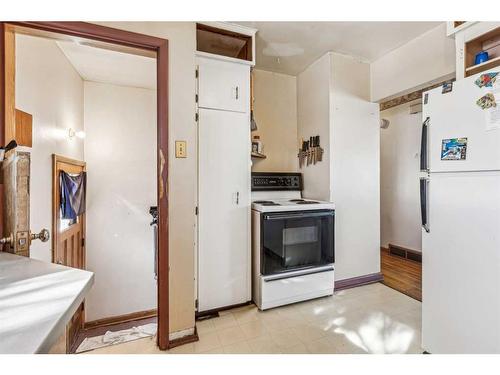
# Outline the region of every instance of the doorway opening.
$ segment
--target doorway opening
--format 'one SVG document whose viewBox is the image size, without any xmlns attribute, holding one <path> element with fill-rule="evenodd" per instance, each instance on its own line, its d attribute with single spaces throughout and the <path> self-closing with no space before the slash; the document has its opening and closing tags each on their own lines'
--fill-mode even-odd
<svg viewBox="0 0 500 375">
<path fill-rule="evenodd" d="M 160 349 L 168 349 L 168 257 L 167 134 L 167 40 L 80 22 L 16 22 L 12 23 L 0 23 L 1 49 L 0 69 L 1 107 L 7 113 L 24 102 L 23 112 L 32 115 L 33 151 L 32 160 L 40 160 L 40 165 L 50 165 L 53 171 L 32 168 L 32 179 L 41 185 L 31 184 L 32 194 L 51 193 L 36 199 L 33 219 L 37 220 L 49 214 L 50 222 L 44 221 L 44 226 L 51 227 L 54 240 L 48 256 L 45 249 L 33 249 L 31 254 L 59 263 L 82 268 L 97 268 L 95 290 L 78 310 L 67 329 L 67 351 L 74 350 L 80 328 L 108 327 L 115 322 L 124 325 L 131 321 L 158 318 L 157 341 Z M 85 49 L 94 49 L 97 53 L 129 55 L 142 61 L 148 60 L 153 72 L 153 88 L 139 88 L 137 82 L 147 78 L 138 76 L 144 69 L 132 69 L 123 77 L 128 82 L 107 82 L 83 79 L 90 68 L 106 66 L 104 58 L 100 64 L 85 57 Z M 16 47 L 27 40 L 29 44 L 37 40 L 52 46 L 59 62 L 66 58 L 66 71 L 73 64 L 73 77 L 81 75 L 80 92 L 70 85 L 56 86 L 63 68 L 54 62 L 51 76 L 35 68 L 31 76 L 22 74 L 26 67 L 16 59 Z M 72 177 L 88 173 L 87 211 L 70 219 L 60 215 L 60 179 L 62 172 Z M 2 144 L 20 136 L 15 120 L 7 115 L 0 120 L 0 140 Z M 154 286 L 154 290 L 137 290 L 137 280 L 133 278 L 141 273 L 149 275 L 149 284 Z M 158 234 L 156 239 L 149 224 L 152 219 L 149 212 L 152 205 L 158 209 Z M 119 113 L 122 117 L 113 117 L 110 113 L 119 102 L 132 110 Z M 35 77 L 44 83 L 36 87 L 18 86 Z M 57 95 L 64 99 L 50 110 L 48 103 Z M 44 179 L 51 185 L 52 191 L 44 190 L 41 184 Z M 17 52 L 28 51 L 34 53 L 37 49 L 20 47 Z M 117 279 L 115 271 L 119 271 L 119 289 L 112 283 Z M 153 276 L 157 265 L 157 286 Z M 137 186 L 147 179 L 148 186 Z M 37 57 L 41 62 L 46 57 L 42 54 Z M 140 176 L 141 171 L 148 172 L 148 176 Z M 157 257 L 153 254 L 155 246 L 158 250 Z M 148 263 L 148 268 L 137 267 Z M 129 122 L 124 121 L 123 116 L 128 116 Z M 49 210 L 42 208 L 48 203 Z"/>
<path fill-rule="evenodd" d="M 405 102 L 389 108 L 381 107 L 380 152 L 381 232 L 381 271 L 384 278 L 383 283 L 390 287 L 415 299 L 422 301 L 422 259 L 419 179 L 420 175 L 420 151 L 422 123 L 421 100 L 417 97 L 415 101 Z"/>
</svg>

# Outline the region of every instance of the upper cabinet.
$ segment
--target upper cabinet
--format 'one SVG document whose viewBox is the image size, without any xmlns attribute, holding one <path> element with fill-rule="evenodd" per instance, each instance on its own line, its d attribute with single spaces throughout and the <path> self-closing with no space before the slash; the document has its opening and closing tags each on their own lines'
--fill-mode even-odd
<svg viewBox="0 0 500 375">
<path fill-rule="evenodd" d="M 243 26 L 224 22 L 206 22 L 206 23 L 196 23 L 196 32 L 197 54 L 199 56 L 211 57 L 253 66 L 255 65 L 255 35 L 257 30 Z"/>
<path fill-rule="evenodd" d="M 448 35 L 455 38 L 456 50 L 456 78 L 460 79 L 500 66 L 500 22 L 460 22 L 456 21 L 448 23 Z M 475 59 L 480 52 L 484 52 L 481 59 Z"/>
<path fill-rule="evenodd" d="M 198 57 L 198 107 L 204 108 L 240 112 L 249 112 L 250 106 L 250 100 L 249 95 L 250 87 L 250 69 L 248 65 L 234 63 L 210 58 Z"/>
</svg>

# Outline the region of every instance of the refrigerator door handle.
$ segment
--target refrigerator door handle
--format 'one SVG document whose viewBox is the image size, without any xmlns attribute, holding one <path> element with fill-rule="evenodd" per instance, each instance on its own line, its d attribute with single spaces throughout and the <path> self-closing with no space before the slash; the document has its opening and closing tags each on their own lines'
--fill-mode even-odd
<svg viewBox="0 0 500 375">
<path fill-rule="evenodd" d="M 428 185 L 429 181 L 427 178 L 423 177 L 421 178 L 420 179 L 420 197 L 421 217 L 422 227 L 428 234 L 430 230 L 428 222 Z"/>
<path fill-rule="evenodd" d="M 428 127 L 430 119 L 430 117 L 426 117 L 426 118 L 422 125 L 421 140 L 420 161 L 420 170 L 423 171 L 428 171 L 428 137 Z"/>
</svg>

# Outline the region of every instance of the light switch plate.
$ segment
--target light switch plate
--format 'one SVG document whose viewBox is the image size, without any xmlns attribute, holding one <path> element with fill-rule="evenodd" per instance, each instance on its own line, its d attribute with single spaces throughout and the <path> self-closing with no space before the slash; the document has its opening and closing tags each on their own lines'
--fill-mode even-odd
<svg viewBox="0 0 500 375">
<path fill-rule="evenodd" d="M 187 156 L 187 142 L 185 141 L 175 141 L 175 150 L 176 150 L 175 154 L 176 158 L 186 158 Z"/>
</svg>

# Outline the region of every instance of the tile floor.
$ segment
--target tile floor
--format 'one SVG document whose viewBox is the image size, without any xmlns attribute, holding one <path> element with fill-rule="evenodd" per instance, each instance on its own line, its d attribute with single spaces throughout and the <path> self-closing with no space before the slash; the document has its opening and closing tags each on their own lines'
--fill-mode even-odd
<svg viewBox="0 0 500 375">
<path fill-rule="evenodd" d="M 129 353 L 146 354 L 151 353 L 188 354 L 275 353 L 352 354 L 371 353 L 421 353 L 421 303 L 380 283 L 369 285 L 337 292 L 334 296 L 299 303 L 262 312 L 252 305 L 221 312 L 221 317 L 196 322 L 200 341 L 181 346 L 166 352 L 159 351 L 155 344 L 155 339 L 147 338 L 95 350 L 88 353 L 95 354 Z"/>
</svg>

